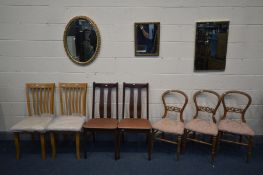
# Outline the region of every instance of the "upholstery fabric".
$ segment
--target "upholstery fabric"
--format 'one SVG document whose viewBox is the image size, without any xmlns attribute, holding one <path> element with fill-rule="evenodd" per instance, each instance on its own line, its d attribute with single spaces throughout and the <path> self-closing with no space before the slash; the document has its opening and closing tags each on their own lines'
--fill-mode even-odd
<svg viewBox="0 0 263 175">
<path fill-rule="evenodd" d="M 93 118 L 95 119 L 91 119 L 84 123 L 83 127 L 89 129 L 116 129 L 118 124 L 118 120 L 110 118 Z"/>
<path fill-rule="evenodd" d="M 198 132 L 204 134 L 216 136 L 218 133 L 218 129 L 215 123 L 202 119 L 194 119 L 192 120 L 185 125 L 185 128 L 192 131 Z"/>
<path fill-rule="evenodd" d="M 149 120 L 145 119 L 131 118 L 125 118 L 127 119 L 123 119 L 119 122 L 118 127 L 118 128 L 123 129 L 150 129 L 152 128 L 151 126 L 151 122 L 150 124 Z"/>
<path fill-rule="evenodd" d="M 219 127 L 218 125 L 219 131 L 220 131 L 232 133 L 237 134 L 243 135 L 254 136 L 255 132 L 254 134 L 254 131 L 248 126 L 249 125 L 241 121 L 225 119 L 219 122 Z"/>
<path fill-rule="evenodd" d="M 40 132 L 44 132 L 46 129 L 48 125 L 53 119 L 54 118 L 50 115 L 44 114 L 45 115 L 37 116 L 33 116 L 27 117 L 10 128 L 11 131 L 15 132 L 19 132 L 23 131 L 32 132 L 36 131 Z"/>
<path fill-rule="evenodd" d="M 184 123 L 180 121 L 176 121 L 175 119 L 165 118 L 163 119 L 162 119 L 153 124 L 153 129 L 156 129 L 160 131 L 170 133 L 182 135 L 184 132 Z"/>
<path fill-rule="evenodd" d="M 81 116 L 59 116 L 55 118 L 54 119 L 49 125 L 48 124 L 47 130 L 54 131 L 80 131 L 85 120 L 85 117 Z"/>
</svg>

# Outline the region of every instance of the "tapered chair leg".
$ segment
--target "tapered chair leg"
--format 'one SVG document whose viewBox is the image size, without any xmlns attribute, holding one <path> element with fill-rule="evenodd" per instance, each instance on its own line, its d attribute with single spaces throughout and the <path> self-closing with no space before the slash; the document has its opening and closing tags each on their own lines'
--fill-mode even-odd
<svg viewBox="0 0 263 175">
<path fill-rule="evenodd" d="M 75 137 L 77 138 L 75 138 L 76 144 L 76 156 L 77 160 L 80 160 L 80 132 L 77 132 Z"/>
<path fill-rule="evenodd" d="M 14 139 L 16 150 L 16 160 L 19 160 L 20 158 L 20 138 L 19 133 L 14 133 Z"/>
<path fill-rule="evenodd" d="M 182 145 L 182 151 L 180 151 L 184 154 L 186 150 L 186 145 L 187 139 L 188 133 L 187 135 L 187 130 L 185 129 L 184 131 Z"/>
<path fill-rule="evenodd" d="M 213 136 L 212 139 L 212 151 L 211 152 L 212 160 L 211 163 L 213 167 L 214 165 L 215 158 L 216 152 L 216 148 L 217 140 L 217 136 Z"/>
<path fill-rule="evenodd" d="M 41 155 L 43 160 L 47 159 L 46 158 L 46 151 L 45 144 L 46 146 L 45 139 L 45 135 L 46 134 L 42 133 L 40 135 L 41 151 Z"/>
<path fill-rule="evenodd" d="M 248 138 L 248 149 L 247 158 L 247 162 L 249 162 L 252 156 L 252 152 L 253 142 L 253 138 L 254 137 L 250 136 Z"/>
<path fill-rule="evenodd" d="M 177 160 L 179 160 L 180 156 L 180 155 L 181 149 L 180 151 L 181 145 L 181 139 L 182 141 L 181 135 L 178 135 L 177 138 Z"/>
<path fill-rule="evenodd" d="M 148 133 L 148 160 L 151 160 L 152 146 L 152 133 L 150 130 Z"/>
<path fill-rule="evenodd" d="M 55 135 L 52 131 L 50 134 L 51 143 L 52 153 L 52 159 L 55 159 L 56 155 L 56 144 Z"/>
</svg>

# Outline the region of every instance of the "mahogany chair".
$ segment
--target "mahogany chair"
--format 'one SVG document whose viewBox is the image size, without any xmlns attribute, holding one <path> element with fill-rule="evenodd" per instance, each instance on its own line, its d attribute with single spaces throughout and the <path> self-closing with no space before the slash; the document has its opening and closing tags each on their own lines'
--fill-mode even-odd
<svg viewBox="0 0 263 175">
<path fill-rule="evenodd" d="M 63 133 L 65 137 L 67 133 L 76 135 L 75 136 L 76 152 L 76 158 L 80 160 L 80 135 L 83 123 L 84 123 L 86 116 L 86 105 L 87 87 L 87 83 L 59 83 L 60 109 L 60 115 L 58 116 L 49 124 L 47 129 L 49 130 L 50 134 L 51 143 L 52 151 L 52 158 L 54 159 L 56 156 L 56 134 Z"/>
<path fill-rule="evenodd" d="M 195 93 L 193 97 L 194 103 L 195 104 L 196 112 L 192 120 L 189 121 L 185 126 L 185 135 L 184 148 L 187 141 L 191 141 L 211 146 L 211 162 L 213 166 L 216 154 L 216 150 L 218 135 L 218 129 L 216 123 L 215 115 L 220 104 L 220 98 L 219 94 L 213 91 L 209 90 L 200 90 Z M 205 135 L 211 138 L 211 142 L 198 137 L 200 135 Z"/>
<path fill-rule="evenodd" d="M 162 96 L 162 100 L 164 107 L 164 113 L 161 120 L 158 121 L 152 125 L 153 129 L 153 139 L 156 140 L 162 141 L 167 143 L 176 144 L 177 146 L 177 160 L 179 160 L 181 144 L 182 137 L 184 133 L 184 127 L 183 112 L 188 102 L 188 98 L 186 94 L 183 92 L 179 90 L 169 90 L 164 92 Z M 165 138 L 165 134 L 171 134 L 177 136 L 177 141 L 174 141 L 168 138 Z M 174 118 L 168 117 L 168 113 L 171 113 L 172 111 L 175 116 L 177 115 L 174 114 L 179 113 L 179 120 L 176 119 L 176 117 Z M 180 103 L 179 100 L 183 101 L 180 106 L 173 104 L 169 103 L 170 98 L 178 101 L 173 101 L 173 103 L 178 102 Z"/>
<path fill-rule="evenodd" d="M 24 118 L 24 119 L 13 126 L 10 130 L 14 133 L 14 137 L 16 149 L 16 160 L 20 159 L 20 133 L 31 133 L 32 141 L 34 141 L 34 137 L 35 133 L 40 135 L 41 150 L 42 160 L 46 159 L 45 136 L 46 129 L 48 125 L 51 121 L 53 117 L 54 113 L 54 95 L 55 83 L 27 83 L 26 86 L 27 111 L 29 116 Z"/>
<path fill-rule="evenodd" d="M 246 122 L 245 118 L 245 114 L 247 110 L 250 105 L 252 100 L 250 95 L 244 92 L 240 91 L 228 91 L 223 94 L 221 98 L 223 105 L 224 109 L 224 113 L 222 117 L 218 127 L 219 129 L 219 141 L 224 142 L 236 144 L 244 146 L 248 148 L 247 157 L 247 162 L 251 159 L 252 153 L 253 140 L 254 132 L 249 126 Z M 239 137 L 238 141 L 224 138 L 225 139 L 221 138 L 226 134 L 235 136 L 239 136 Z M 240 116 L 240 120 L 233 116 L 234 113 L 238 114 Z M 243 103 L 238 100 L 244 100 L 245 102 Z M 243 140 L 243 136 L 247 140 L 245 141 Z M 228 115 L 228 114 L 232 114 L 232 115 Z"/>
<path fill-rule="evenodd" d="M 119 144 L 121 139 L 120 137 L 124 135 L 125 132 L 131 132 L 144 133 L 148 135 L 148 160 L 152 160 L 151 159 L 152 141 L 151 136 L 152 135 L 151 130 L 152 129 L 151 124 L 149 120 L 149 83 L 143 84 L 127 83 L 123 83 L 123 97 L 122 116 L 122 120 L 119 121 L 118 125 L 119 133 L 120 131 L 119 138 Z M 125 112 L 126 100 L 125 102 L 126 96 L 128 90 L 130 93 L 129 103 L 128 101 L 129 108 L 128 117 L 125 117 Z M 142 114 L 142 108 L 145 103 L 146 106 L 145 109 L 145 114 Z M 137 94 L 137 100 L 136 102 L 134 96 L 136 90 Z M 142 97 L 146 98 L 144 104 L 142 102 Z M 119 159 L 120 151 L 120 145 L 119 145 L 118 156 Z M 144 96 L 142 95 L 142 92 L 145 92 L 147 94 Z M 147 115 L 145 116 L 142 115 Z"/>
<path fill-rule="evenodd" d="M 118 147 L 117 138 L 118 112 L 118 83 L 95 83 L 94 81 L 93 86 L 93 91 L 92 112 L 92 118 L 85 122 L 83 126 L 84 132 L 84 137 L 86 141 L 86 145 L 84 145 L 84 157 L 87 158 L 87 156 L 88 133 L 94 134 L 93 135 L 93 139 L 95 142 L 95 133 L 100 132 L 110 132 L 114 133 L 115 139 L 115 159 L 119 158 L 118 157 L 117 152 Z M 96 92 L 99 92 L 99 105 L 96 101 Z M 96 106 L 99 108 L 99 115 L 95 114 Z M 106 113 L 104 113 L 105 109 L 105 103 L 104 99 L 107 98 L 106 103 Z M 114 97 L 114 92 L 115 94 L 115 104 L 113 103 Z"/>
</svg>

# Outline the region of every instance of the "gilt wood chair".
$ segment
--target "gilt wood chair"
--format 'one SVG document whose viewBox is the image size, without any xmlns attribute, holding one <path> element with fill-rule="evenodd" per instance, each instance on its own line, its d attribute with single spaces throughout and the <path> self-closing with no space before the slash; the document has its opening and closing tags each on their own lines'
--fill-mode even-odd
<svg viewBox="0 0 263 175">
<path fill-rule="evenodd" d="M 119 121 L 118 125 L 119 133 L 120 131 L 118 142 L 119 140 L 118 152 L 118 156 L 120 156 L 120 144 L 121 136 L 123 136 L 123 134 L 127 132 L 131 132 L 144 133 L 148 135 L 148 160 L 151 160 L 152 145 L 152 141 L 151 137 L 152 135 L 151 131 L 152 127 L 150 122 L 149 119 L 149 83 L 143 84 L 127 83 L 123 83 L 123 97 L 122 116 L 122 120 Z M 129 105 L 129 112 L 128 117 L 125 117 L 125 100 L 126 96 L 128 89 L 130 93 L 130 97 L 128 105 Z M 146 98 L 145 106 L 146 105 L 145 109 L 146 114 L 142 114 L 143 109 L 142 108 L 143 104 L 142 103 L 142 97 Z M 136 90 L 137 94 L 137 100 L 136 102 L 134 96 Z M 147 95 L 143 96 L 142 95 L 143 90 L 146 94 Z M 134 109 L 136 108 L 137 110 Z M 147 116 L 142 116 L 145 115 Z"/>
<path fill-rule="evenodd" d="M 228 91 L 223 94 L 221 98 L 223 105 L 224 109 L 224 113 L 222 117 L 218 127 L 219 129 L 219 141 L 224 142 L 236 144 L 244 146 L 248 148 L 247 157 L 247 162 L 251 159 L 253 142 L 254 131 L 252 130 L 246 122 L 245 118 L 245 114 L 247 110 L 250 105 L 252 100 L 250 95 L 244 92 L 240 91 Z M 223 137 L 224 133 L 225 135 L 230 134 L 235 136 L 239 136 L 239 139 L 237 141 L 224 138 Z M 232 114 L 233 116 L 233 112 L 240 115 L 241 119 L 237 119 L 232 116 L 227 114 Z M 243 100 L 241 99 L 245 100 L 245 103 L 240 102 L 239 100 Z M 245 141 L 243 140 L 243 136 L 247 140 Z"/>
<path fill-rule="evenodd" d="M 167 143 L 176 144 L 177 146 L 177 160 L 179 160 L 180 152 L 182 137 L 184 133 L 184 127 L 183 112 L 188 102 L 188 98 L 186 94 L 183 92 L 179 90 L 167 90 L 169 91 L 165 91 L 162 95 L 162 100 L 164 107 L 164 113 L 161 120 L 158 121 L 152 125 L 153 129 L 153 139 L 156 140 L 162 141 Z M 177 141 L 174 141 L 168 138 L 165 138 L 165 134 L 169 134 L 176 135 L 177 137 Z M 178 113 L 179 113 L 179 121 L 175 118 L 168 117 L 168 113 L 170 113 L 173 112 L 173 114 Z M 177 98 L 177 101 L 173 101 L 173 103 L 177 102 L 182 104 L 177 104 L 169 105 L 172 104 L 168 102 L 169 98 L 170 100 L 171 98 L 176 100 Z M 178 102 L 180 101 L 179 100 L 184 102 Z M 177 106 L 180 105 L 179 107 Z"/>
<path fill-rule="evenodd" d="M 53 117 L 54 113 L 54 94 L 55 84 L 53 83 L 28 83 L 27 82 L 26 87 L 27 110 L 29 116 L 24 118 L 24 119 L 16 124 L 10 129 L 14 134 L 14 138 L 16 149 L 16 160 L 20 159 L 20 134 L 23 133 L 31 133 L 32 137 L 32 140 L 34 140 L 34 135 L 35 133 L 40 134 L 41 151 L 42 159 L 46 159 L 45 136 L 46 129 L 48 125 L 51 121 Z"/>
<path fill-rule="evenodd" d="M 192 120 L 189 121 L 185 126 L 185 135 L 184 148 L 187 141 L 191 141 L 211 146 L 211 161 L 212 165 L 214 165 L 218 135 L 218 129 L 216 123 L 215 115 L 220 104 L 220 98 L 219 94 L 213 91 L 209 90 L 200 90 L 195 93 L 193 97 L 194 102 L 196 110 L 196 112 Z M 197 137 L 197 134 L 209 136 L 211 138 L 211 142 Z"/>
<path fill-rule="evenodd" d="M 88 133 L 91 133 L 93 136 L 93 141 L 95 141 L 95 133 L 100 132 L 109 132 L 114 133 L 115 139 L 115 159 L 119 158 L 118 157 L 117 152 L 118 147 L 117 139 L 118 111 L 118 83 L 95 83 L 94 81 L 93 86 L 93 91 L 92 112 L 92 118 L 85 122 L 83 126 L 84 132 L 83 132 L 86 144 L 84 146 L 84 157 L 87 158 Z M 100 93 L 99 94 L 99 103 L 96 102 L 96 92 Z M 98 107 L 99 111 L 99 115 L 98 116 L 94 113 Z M 115 94 L 115 105 L 114 102 L 114 92 Z M 105 103 L 104 99 L 107 98 Z M 105 109 L 106 106 L 106 111 Z"/>
<path fill-rule="evenodd" d="M 56 139 L 55 134 L 60 133 L 71 133 L 75 134 L 76 154 L 76 158 L 80 160 L 80 135 L 83 123 L 84 123 L 86 115 L 86 104 L 87 88 L 87 84 L 85 83 L 59 83 L 60 109 L 60 116 L 58 116 L 49 124 L 48 129 L 50 133 L 51 144 L 52 150 L 52 158 L 54 159 L 56 156 Z"/>
</svg>

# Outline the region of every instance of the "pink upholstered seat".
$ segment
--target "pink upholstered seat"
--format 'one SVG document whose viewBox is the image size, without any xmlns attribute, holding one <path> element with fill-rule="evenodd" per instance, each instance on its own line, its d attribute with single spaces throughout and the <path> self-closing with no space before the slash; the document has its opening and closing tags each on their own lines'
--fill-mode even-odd
<svg viewBox="0 0 263 175">
<path fill-rule="evenodd" d="M 153 128 L 160 131 L 169 133 L 182 135 L 184 131 L 184 123 L 180 121 L 176 121 L 175 119 L 163 118 L 165 119 L 162 119 L 153 124 Z"/>
<path fill-rule="evenodd" d="M 241 121 L 226 119 L 222 120 L 221 120 L 218 127 L 219 129 L 219 131 L 227 132 L 237 134 L 243 135 L 254 136 L 255 132 L 254 134 L 254 131 L 248 126 L 249 125 Z"/>
<path fill-rule="evenodd" d="M 202 119 L 194 119 L 192 120 L 186 124 L 185 128 L 192 131 L 198 132 L 204 134 L 215 136 L 218 134 L 218 129 L 215 123 Z"/>
</svg>

